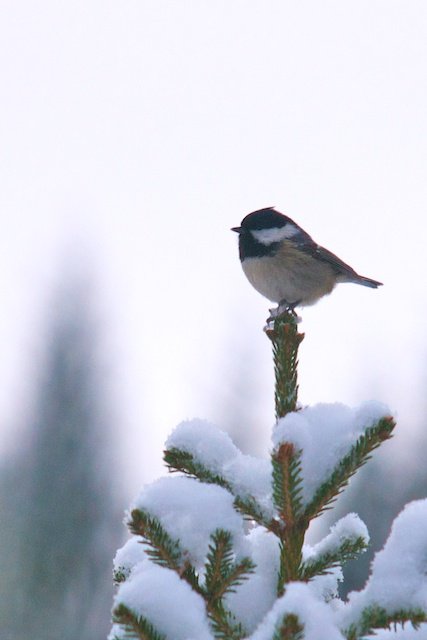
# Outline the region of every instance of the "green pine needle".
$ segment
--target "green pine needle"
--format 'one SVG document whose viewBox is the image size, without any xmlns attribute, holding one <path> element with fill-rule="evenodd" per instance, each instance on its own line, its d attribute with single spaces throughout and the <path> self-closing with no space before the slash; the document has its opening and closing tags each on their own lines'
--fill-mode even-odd
<svg viewBox="0 0 427 640">
<path fill-rule="evenodd" d="M 287 564 L 286 559 L 286 546 L 282 540 L 279 543 L 280 561 L 278 574 L 277 579 L 277 593 L 279 597 L 284 594 L 285 588 L 285 584 L 289 581 Z"/>
<path fill-rule="evenodd" d="M 304 636 L 304 626 L 299 620 L 297 615 L 293 614 L 286 614 L 283 618 L 281 625 L 277 626 L 272 640 L 303 640 Z"/>
<path fill-rule="evenodd" d="M 310 559 L 301 565 L 300 580 L 307 581 L 319 575 L 324 575 L 330 573 L 332 569 L 338 566 L 342 566 L 347 562 L 356 558 L 367 549 L 367 544 L 365 538 L 359 537 L 345 540 L 334 550 L 326 553 L 312 560 Z"/>
<path fill-rule="evenodd" d="M 170 472 L 181 472 L 188 476 L 209 484 L 215 484 L 228 490 L 235 498 L 234 507 L 248 519 L 253 520 L 262 525 L 268 527 L 268 518 L 253 496 L 245 496 L 237 495 L 231 484 L 222 476 L 213 472 L 201 463 L 194 459 L 194 455 L 186 451 L 175 448 L 164 451 L 164 459 Z"/>
<path fill-rule="evenodd" d="M 337 465 L 329 477 L 318 489 L 311 502 L 305 507 L 304 518 L 308 521 L 318 516 L 324 511 L 329 508 L 334 501 L 347 485 L 350 479 L 358 469 L 368 461 L 373 451 L 381 445 L 383 441 L 391 438 L 395 423 L 392 417 L 383 417 L 374 426 L 367 428 L 364 434 L 362 434 L 346 456 Z"/>
<path fill-rule="evenodd" d="M 241 640 L 248 635 L 246 630 L 241 623 L 237 621 L 236 617 L 230 612 L 224 608 L 221 602 L 220 602 L 213 608 L 208 609 L 208 614 L 214 634 L 216 639 L 221 640 Z"/>
<path fill-rule="evenodd" d="M 288 525 L 295 522 L 301 513 L 301 498 L 302 486 L 301 463 L 301 451 L 296 451 L 294 447 L 291 443 L 283 443 L 276 452 L 272 455 L 273 495 L 274 504 L 280 516 L 283 523 Z"/>
<path fill-rule="evenodd" d="M 216 602 L 222 599 L 225 594 L 232 591 L 253 573 L 255 566 L 251 559 L 245 557 L 238 563 L 234 562 L 234 553 L 232 543 L 232 536 L 230 532 L 218 528 L 211 536 L 212 542 L 209 546 L 205 572 L 205 590 L 209 601 L 214 607 Z"/>
<path fill-rule="evenodd" d="M 178 540 L 173 540 L 166 530 L 162 526 L 158 518 L 141 509 L 134 509 L 131 513 L 131 519 L 128 523 L 128 527 L 134 535 L 141 536 L 143 540 L 148 546 L 146 553 L 156 564 L 178 571 L 180 570 L 183 564 L 183 554 Z"/>
<path fill-rule="evenodd" d="M 143 541 L 149 546 L 146 552 L 153 562 L 161 566 L 176 571 L 180 577 L 187 581 L 194 590 L 200 593 L 200 588 L 197 573 L 189 561 L 185 558 L 185 554 L 181 548 L 179 540 L 174 540 L 162 526 L 159 519 L 140 509 L 134 509 L 131 513 L 131 519 L 128 523 L 129 528 L 132 533 L 136 535 L 141 536 Z"/>
<path fill-rule="evenodd" d="M 287 582 L 298 579 L 302 556 L 301 550 L 307 525 L 301 517 L 301 485 L 302 481 L 301 470 L 301 451 L 296 451 L 292 443 L 284 442 L 272 456 L 273 480 L 273 500 L 280 519 L 278 530 L 270 529 L 280 537 L 280 566 L 277 587 L 278 595 L 282 595 Z"/>
<path fill-rule="evenodd" d="M 211 537 L 212 542 L 209 546 L 209 551 L 207 557 L 205 576 L 206 590 L 212 600 L 220 598 L 222 594 L 222 587 L 225 577 L 229 575 L 233 562 L 234 557 L 232 543 L 232 536 L 230 532 L 218 528 Z"/>
<path fill-rule="evenodd" d="M 245 629 L 228 610 L 224 607 L 223 598 L 226 594 L 231 592 L 254 572 L 255 566 L 250 558 L 244 558 L 236 564 L 231 532 L 218 528 L 212 535 L 205 567 L 205 586 L 202 591 L 206 602 L 208 615 L 211 621 L 215 637 L 224 640 L 239 640 L 247 635 Z"/>
<path fill-rule="evenodd" d="M 113 578 L 114 584 L 118 585 L 119 584 L 123 582 L 127 579 L 129 572 L 124 570 L 123 568 L 119 568 L 119 569 L 113 571 Z"/>
<path fill-rule="evenodd" d="M 264 512 L 256 500 L 251 496 L 236 496 L 234 502 L 234 506 L 245 518 L 252 520 L 265 527 L 270 529 L 270 524 L 269 519 Z"/>
<path fill-rule="evenodd" d="M 231 492 L 231 487 L 227 480 L 220 475 L 214 473 L 201 463 L 194 459 L 194 455 L 189 452 L 177 448 L 173 448 L 164 451 L 164 460 L 170 472 L 181 472 L 191 477 L 198 479 L 203 482 L 212 484 L 216 484 L 225 488 Z"/>
<path fill-rule="evenodd" d="M 387 629 L 396 628 L 398 624 L 402 626 L 406 623 L 411 623 L 414 628 L 418 629 L 421 624 L 427 622 L 427 613 L 420 608 L 410 609 L 399 609 L 391 613 L 387 612 L 385 608 L 374 605 L 363 610 L 359 623 L 351 625 L 348 629 L 343 632 L 347 640 L 359 640 L 363 638 L 367 635 L 373 635 L 377 629 Z"/>
<path fill-rule="evenodd" d="M 151 623 L 145 618 L 134 614 L 128 607 L 123 604 L 119 604 L 113 611 L 113 622 L 120 624 L 123 628 L 127 637 L 130 639 L 145 640 L 167 640 L 165 635 L 159 633 Z"/>
<path fill-rule="evenodd" d="M 295 313 L 291 311 L 287 311 L 275 319 L 273 329 L 267 328 L 266 333 L 272 342 L 273 348 L 273 355 L 275 374 L 275 398 L 276 418 L 278 419 L 285 416 L 288 413 L 296 410 L 297 406 L 298 386 L 297 382 L 298 350 L 300 344 L 305 335 L 298 333 L 297 317 Z"/>
</svg>

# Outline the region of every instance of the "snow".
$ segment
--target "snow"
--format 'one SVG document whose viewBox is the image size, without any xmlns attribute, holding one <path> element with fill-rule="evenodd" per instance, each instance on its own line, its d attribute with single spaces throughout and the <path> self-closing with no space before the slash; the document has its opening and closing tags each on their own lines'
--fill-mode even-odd
<svg viewBox="0 0 427 640">
<path fill-rule="evenodd" d="M 355 541 L 359 537 L 363 538 L 367 545 L 369 542 L 369 534 L 366 526 L 357 514 L 353 513 L 349 513 L 334 524 L 330 529 L 330 533 L 317 544 L 312 547 L 313 553 L 313 559 L 330 552 L 334 552 L 341 544 L 347 540 Z"/>
<path fill-rule="evenodd" d="M 343 640 L 344 637 L 335 625 L 331 608 L 326 604 L 322 602 L 314 595 L 307 584 L 295 582 L 287 585 L 285 594 L 277 602 L 248 640 L 272 640 L 276 627 L 280 627 L 281 622 L 286 614 L 294 614 L 298 616 L 299 620 L 304 626 L 304 640 Z"/>
<path fill-rule="evenodd" d="M 193 455 L 195 459 L 213 473 L 220 475 L 229 483 L 235 495 L 255 498 L 268 519 L 273 516 L 273 507 L 271 501 L 271 464 L 269 460 L 242 454 L 232 441 L 229 435 L 208 422 L 198 419 L 181 422 L 171 434 L 166 443 L 166 449 L 177 448 Z"/>
<path fill-rule="evenodd" d="M 114 571 L 118 573 L 122 573 L 125 578 L 129 576 L 132 569 L 136 564 L 145 558 L 145 554 L 144 551 L 145 545 L 141 543 L 140 539 L 136 537 L 131 537 L 124 545 L 124 546 L 117 551 L 113 563 Z"/>
<path fill-rule="evenodd" d="M 199 461 L 208 468 L 217 470 L 222 468 L 225 464 L 231 461 L 238 455 L 239 451 L 232 441 L 228 434 L 207 421 L 199 419 L 194 419 L 181 422 L 173 431 L 165 443 L 165 449 L 177 448 L 190 453 Z"/>
<path fill-rule="evenodd" d="M 360 592 L 350 592 L 348 602 L 340 614 L 341 624 L 346 627 L 358 618 L 365 607 L 375 604 L 386 609 L 389 613 L 404 608 L 421 608 L 425 610 L 427 605 L 427 498 L 409 503 L 397 517 L 393 523 L 390 535 L 383 549 L 377 553 L 372 564 L 371 575 L 364 589 Z"/>
<path fill-rule="evenodd" d="M 343 581 L 343 573 L 340 566 L 332 567 L 327 574 L 314 577 L 308 584 L 309 588 L 313 595 L 323 602 L 327 602 L 336 610 L 340 607 L 341 601 L 338 596 L 338 583 Z"/>
<path fill-rule="evenodd" d="M 365 541 L 367 545 L 369 541 L 369 534 L 366 526 L 356 514 L 350 513 L 342 518 L 330 528 L 330 533 L 314 546 L 306 544 L 303 547 L 303 559 L 305 563 L 313 562 L 326 553 L 333 552 L 346 540 L 354 540 L 361 536 Z M 337 599 L 338 595 L 338 582 L 343 581 L 343 574 L 340 565 L 330 569 L 326 575 L 316 576 L 310 581 L 309 586 L 313 594 L 317 595 L 322 601 L 331 602 L 335 609 L 339 602 Z"/>
<path fill-rule="evenodd" d="M 233 537 L 233 546 L 239 556 L 246 555 L 246 548 L 244 532 L 244 521 L 241 515 L 236 512 L 233 506 L 233 496 L 225 489 L 216 485 L 202 483 L 192 478 L 175 476 L 161 478 L 145 487 L 130 509 L 143 509 L 158 518 L 164 528 L 174 540 L 179 540 L 181 547 L 192 564 L 199 570 L 203 567 L 212 535 L 216 529 L 223 529 L 230 532 Z"/>
<path fill-rule="evenodd" d="M 114 605 L 124 604 L 138 616 L 146 618 L 159 632 L 164 634 L 172 640 L 212 640 L 205 609 L 204 601 L 201 596 L 194 592 L 188 583 L 181 579 L 175 571 L 156 565 L 148 560 L 139 563 L 133 570 L 128 580 L 120 585 L 114 600 Z"/>
<path fill-rule="evenodd" d="M 113 624 L 113 625 L 109 634 L 107 640 L 129 640 L 129 636 L 126 636 L 126 633 L 122 626 L 118 624 Z"/>
<path fill-rule="evenodd" d="M 257 526 L 249 532 L 247 539 L 250 546 L 250 555 L 256 566 L 255 571 L 233 592 L 226 595 L 225 601 L 226 605 L 237 618 L 243 622 L 246 630 L 252 632 L 260 621 L 274 604 L 277 596 L 277 580 L 279 565 L 279 546 L 277 537 L 261 527 Z"/>
<path fill-rule="evenodd" d="M 297 449 L 302 449 L 303 500 L 306 504 L 312 497 L 315 491 L 366 429 L 374 424 L 381 418 L 390 414 L 389 409 L 381 403 L 371 402 L 354 409 L 341 404 L 318 404 L 290 414 L 278 421 L 273 430 L 272 441 L 275 449 L 283 442 L 293 442 Z M 171 434 L 166 443 L 166 449 L 176 448 L 189 453 L 210 471 L 223 477 L 229 484 L 235 495 L 255 498 L 268 518 L 273 517 L 273 508 L 271 500 L 271 464 L 269 460 L 242 454 L 227 434 L 208 422 L 198 419 L 183 421 Z"/>
<path fill-rule="evenodd" d="M 130 509 L 144 510 L 159 520 L 172 539 L 178 541 L 186 557 L 199 572 L 201 580 L 212 534 L 219 528 L 231 532 L 236 559 L 249 555 L 256 566 L 246 580 L 224 598 L 225 607 L 243 624 L 249 636 L 246 640 L 271 640 L 286 614 L 295 614 L 303 625 L 305 640 L 344 640 L 342 630 L 357 622 L 366 606 L 377 605 L 392 613 L 403 608 L 427 608 L 427 499 L 409 503 L 396 519 L 383 550 L 376 554 L 370 577 L 363 591 L 351 593 L 345 603 L 337 597 L 337 586 L 342 577 L 341 566 L 334 567 L 327 575 L 314 577 L 309 583 L 294 582 L 286 585 L 285 593 L 277 600 L 277 585 L 280 556 L 278 538 L 259 525 L 248 525 L 234 507 L 234 497 L 226 488 L 191 478 L 174 475 L 160 479 L 145 487 Z M 127 578 L 118 587 L 114 605 L 123 603 L 139 616 L 146 617 L 160 633 L 174 640 L 213 640 L 204 601 L 177 572 L 153 563 L 146 554 L 146 546 L 133 537 L 116 554 L 114 568 Z M 276 449 L 283 442 L 292 442 L 302 454 L 303 496 L 306 502 L 367 428 L 389 413 L 387 407 L 378 403 L 368 403 L 354 409 L 338 404 L 321 404 L 288 415 L 279 421 L 273 432 L 273 444 Z M 252 496 L 271 512 L 271 462 L 243 455 L 226 434 L 204 420 L 182 422 L 168 438 L 166 449 L 177 448 L 192 454 L 197 462 L 224 478 L 237 495 Z M 336 550 L 346 541 L 361 538 L 368 544 L 369 536 L 366 526 L 355 513 L 350 513 L 333 524 L 328 535 L 313 546 L 303 545 L 303 560 L 307 563 Z M 427 625 L 417 632 L 407 623 L 404 629 L 380 631 L 376 637 L 382 640 L 427 640 Z M 125 638 L 124 632 L 115 624 L 109 638 Z"/>
<path fill-rule="evenodd" d="M 416 631 L 411 623 L 406 623 L 403 628 L 399 625 L 396 630 L 381 630 L 377 631 L 375 636 L 368 636 L 378 640 L 427 640 L 427 624 L 422 624 Z"/>
<path fill-rule="evenodd" d="M 302 450 L 302 474 L 303 478 L 302 491 L 303 503 L 308 503 L 317 489 L 327 478 L 338 463 L 348 452 L 365 430 L 375 424 L 380 418 L 390 415 L 389 409 L 381 403 L 375 402 L 363 403 L 359 408 L 351 408 L 339 403 L 328 404 L 322 403 L 288 414 L 283 418 L 279 420 L 273 431 L 272 441 L 275 449 L 285 442 L 291 442 L 298 450 Z"/>
</svg>

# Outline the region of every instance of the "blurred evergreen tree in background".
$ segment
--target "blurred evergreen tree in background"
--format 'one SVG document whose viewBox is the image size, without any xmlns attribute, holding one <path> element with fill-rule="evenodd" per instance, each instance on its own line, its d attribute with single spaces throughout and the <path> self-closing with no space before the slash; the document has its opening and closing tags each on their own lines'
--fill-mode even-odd
<svg viewBox="0 0 427 640">
<path fill-rule="evenodd" d="M 3 462 L 0 471 L 0 573 L 0 635 L 3 640 L 102 640 L 108 632 L 112 594 L 111 581 L 111 560 L 123 534 L 117 492 L 117 471 L 111 472 L 114 467 L 111 423 L 111 407 L 99 339 L 100 328 L 95 319 L 92 288 L 86 282 L 73 281 L 56 293 L 49 311 L 45 354 L 35 392 L 34 410 L 24 433 L 24 442 L 18 443 L 16 457 Z"/>
</svg>

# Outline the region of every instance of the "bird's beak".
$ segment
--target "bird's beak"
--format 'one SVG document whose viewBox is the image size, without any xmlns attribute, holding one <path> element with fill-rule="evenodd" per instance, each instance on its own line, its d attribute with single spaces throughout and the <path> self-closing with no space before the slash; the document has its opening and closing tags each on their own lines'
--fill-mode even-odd
<svg viewBox="0 0 427 640">
<path fill-rule="evenodd" d="M 240 233 L 241 231 L 241 227 L 234 227 L 229 230 L 231 230 L 237 233 Z"/>
</svg>

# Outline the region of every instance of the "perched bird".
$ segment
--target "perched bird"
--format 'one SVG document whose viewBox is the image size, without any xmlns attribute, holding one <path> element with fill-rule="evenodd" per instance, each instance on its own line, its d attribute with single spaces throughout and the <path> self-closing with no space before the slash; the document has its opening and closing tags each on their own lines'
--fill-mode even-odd
<svg viewBox="0 0 427 640">
<path fill-rule="evenodd" d="M 239 255 L 245 275 L 256 290 L 271 301 L 278 303 L 280 309 L 312 305 L 325 295 L 330 294 L 337 283 L 351 282 L 375 289 L 383 283 L 360 275 L 334 254 L 315 243 L 311 237 L 290 218 L 269 207 L 248 214 L 242 221 L 241 226 L 232 228 L 239 236 Z"/>
</svg>

